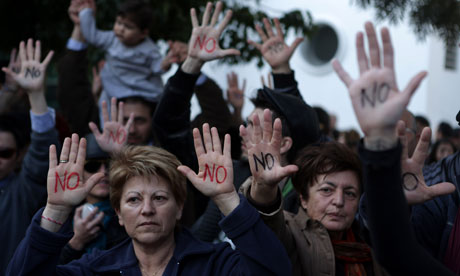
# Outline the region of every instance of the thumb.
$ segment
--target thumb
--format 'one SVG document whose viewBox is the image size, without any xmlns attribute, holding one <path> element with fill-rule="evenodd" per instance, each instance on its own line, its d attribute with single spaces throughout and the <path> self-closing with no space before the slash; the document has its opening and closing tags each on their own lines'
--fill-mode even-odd
<svg viewBox="0 0 460 276">
<path fill-rule="evenodd" d="M 283 177 L 285 177 L 294 173 L 298 171 L 298 167 L 295 165 L 289 165 L 282 168 L 282 173 Z"/>
<path fill-rule="evenodd" d="M 231 55 L 235 55 L 237 56 L 241 55 L 240 51 L 236 49 L 224 49 L 226 50 L 221 50 L 220 55 L 219 53 L 219 57 L 223 57 Z"/>
<path fill-rule="evenodd" d="M 96 173 L 89 178 L 84 185 L 84 186 L 86 193 L 89 193 L 92 188 L 104 177 L 104 173 L 100 172 L 101 173 Z"/>
<path fill-rule="evenodd" d="M 451 183 L 447 182 L 442 182 L 429 187 L 428 187 L 431 200 L 432 199 L 439 196 L 446 195 L 453 193 L 456 189 L 455 185 Z"/>
<path fill-rule="evenodd" d="M 298 37 L 298 39 L 297 37 L 293 43 L 292 43 L 290 47 L 291 53 L 292 54 L 304 39 L 305 38 Z"/>
<path fill-rule="evenodd" d="M 196 175 L 194 171 L 189 168 L 190 167 L 183 165 L 181 165 L 176 168 L 193 184 L 197 176 Z"/>
<path fill-rule="evenodd" d="M 99 138 L 97 137 L 101 136 L 101 134 L 97 126 L 94 122 L 89 122 L 89 124 L 88 124 L 90 129 L 96 138 Z"/>
</svg>

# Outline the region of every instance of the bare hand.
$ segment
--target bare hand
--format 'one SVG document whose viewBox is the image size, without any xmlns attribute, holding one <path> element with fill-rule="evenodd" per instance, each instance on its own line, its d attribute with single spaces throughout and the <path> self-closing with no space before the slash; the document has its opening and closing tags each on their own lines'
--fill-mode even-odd
<svg viewBox="0 0 460 276">
<path fill-rule="evenodd" d="M 21 69 L 21 63 L 19 58 L 17 54 L 17 50 L 15 47 L 11 52 L 8 67 L 9 70 L 15 73 L 19 73 Z M 18 88 L 18 84 L 10 74 L 5 74 L 5 85 L 8 89 L 10 91 L 16 91 Z"/>
<path fill-rule="evenodd" d="M 452 183 L 445 182 L 430 186 L 427 186 L 424 180 L 423 172 L 423 168 L 425 160 L 428 156 L 431 133 L 430 127 L 425 127 L 422 131 L 421 135 L 416 148 L 411 158 L 409 158 L 407 141 L 405 133 L 406 129 L 405 123 L 403 121 L 399 121 L 397 127 L 397 132 L 403 147 L 403 150 L 401 160 L 403 183 L 404 192 L 409 205 L 420 204 L 439 196 L 449 194 L 455 191 L 455 187 Z"/>
<path fill-rule="evenodd" d="M 227 98 L 228 102 L 232 105 L 235 110 L 237 110 L 241 111 L 243 107 L 244 103 L 244 92 L 246 88 L 246 79 L 243 80 L 243 83 L 241 89 L 239 86 L 238 79 L 238 75 L 233 72 L 232 72 L 228 74 L 227 75 L 227 81 L 228 85 L 227 94 Z"/>
<path fill-rule="evenodd" d="M 134 115 L 131 113 L 129 119 L 124 126 L 123 121 L 124 116 L 123 109 L 123 102 L 119 102 L 117 110 L 117 101 L 114 96 L 111 100 L 111 119 L 109 116 L 107 107 L 107 103 L 103 100 L 102 107 L 102 113 L 104 122 L 104 126 L 103 133 L 101 134 L 96 124 L 92 122 L 89 123 L 89 126 L 94 135 L 97 142 L 101 149 L 109 153 L 113 153 L 118 152 L 127 144 L 129 129 L 134 119 Z"/>
<path fill-rule="evenodd" d="M 87 216 L 83 219 L 82 214 L 83 205 L 76 209 L 73 222 L 73 227 L 74 235 L 69 243 L 73 249 L 78 250 L 83 250 L 87 243 L 93 240 L 98 236 L 101 229 L 100 225 L 104 217 L 104 212 L 99 212 L 97 207 Z"/>
<path fill-rule="evenodd" d="M 279 182 L 285 177 L 297 171 L 298 167 L 294 165 L 290 165 L 283 167 L 281 165 L 281 156 L 280 152 L 282 135 L 282 126 L 281 121 L 278 117 L 273 124 L 273 129 L 272 126 L 272 116 L 269 109 L 265 109 L 264 112 L 263 131 L 257 114 L 254 114 L 253 119 L 253 129 L 251 138 L 245 126 L 240 126 L 240 135 L 248 151 L 248 158 L 252 175 L 255 183 L 276 187 Z"/>
<path fill-rule="evenodd" d="M 40 41 L 36 41 L 34 49 L 32 38 L 27 41 L 27 50 L 24 42 L 20 42 L 19 48 L 20 68 L 19 72 L 14 72 L 12 68 L 8 67 L 8 68 L 3 67 L 2 70 L 20 86 L 29 92 L 42 91 L 43 93 L 44 89 L 45 75 L 47 67 L 54 53 L 53 51 L 50 51 L 42 63 L 40 63 L 41 55 L 41 46 Z"/>
<path fill-rule="evenodd" d="M 233 166 L 231 156 L 231 148 L 230 135 L 225 134 L 224 148 L 222 149 L 217 129 L 218 128 L 212 127 L 211 132 L 207 123 L 203 125 L 203 136 L 204 146 L 203 144 L 199 130 L 195 128 L 193 131 L 194 142 L 196 154 L 198 158 L 199 168 L 198 175 L 186 166 L 179 166 L 178 168 L 200 192 L 207 196 L 211 197 L 218 207 L 225 215 L 231 212 L 239 203 L 239 198 L 235 190 L 233 179 Z"/>
<path fill-rule="evenodd" d="M 357 80 L 353 80 L 336 59 L 333 62 L 333 67 L 337 74 L 347 87 L 358 122 L 367 139 L 378 138 L 384 136 L 390 136 L 395 137 L 394 130 L 396 125 L 413 94 L 425 76 L 427 72 L 422 72 L 414 76 L 403 92 L 400 92 L 396 84 L 393 50 L 389 32 L 387 28 L 383 28 L 381 32 L 383 47 L 383 68 L 381 64 L 380 49 L 378 43 L 376 34 L 372 23 L 366 22 L 365 27 L 369 43 L 369 47 L 370 67 L 369 68 L 368 58 L 364 50 L 363 34 L 359 32 L 356 39 L 358 63 L 359 65 L 360 76 Z"/>
<path fill-rule="evenodd" d="M 268 62 L 272 69 L 276 73 L 287 73 L 291 72 L 289 61 L 293 53 L 298 46 L 304 39 L 299 37 L 292 43 L 291 47 L 287 45 L 284 40 L 284 34 L 281 28 L 280 23 L 278 18 L 274 18 L 273 22 L 274 21 L 277 34 L 275 35 L 273 31 L 270 23 L 268 18 L 264 18 L 263 22 L 267 33 L 265 33 L 260 25 L 256 24 L 255 27 L 263 43 L 261 44 L 255 42 L 251 40 L 248 40 L 248 43 L 252 45 L 260 51 L 264 59 Z"/>
<path fill-rule="evenodd" d="M 92 79 L 92 92 L 96 102 L 98 102 L 100 96 L 102 91 L 102 81 L 100 75 L 100 73 L 105 63 L 105 60 L 101 60 L 97 63 L 97 67 L 95 66 L 93 66 L 92 70 L 92 74 L 93 78 Z"/>
<path fill-rule="evenodd" d="M 88 179 L 86 183 L 83 183 L 83 171 L 86 154 L 86 141 L 83 137 L 79 143 L 79 138 L 77 134 L 73 134 L 71 139 L 67 138 L 65 139 L 59 161 L 59 164 L 56 155 L 56 148 L 53 144 L 50 148 L 49 157 L 49 167 L 47 185 L 48 198 L 47 203 L 48 205 L 59 206 L 70 209 L 79 204 L 85 199 L 88 193 L 104 174 L 98 172 Z"/>
<path fill-rule="evenodd" d="M 203 16 L 201 26 L 199 25 L 195 9 L 191 8 L 191 18 L 193 29 L 189 45 L 188 56 L 199 60 L 203 62 L 221 58 L 230 55 L 240 55 L 239 51 L 235 49 L 221 49 L 218 43 L 220 37 L 223 31 L 231 19 L 232 14 L 231 10 L 227 11 L 221 23 L 217 27 L 217 21 L 223 6 L 222 2 L 217 2 L 215 10 L 209 24 L 209 18 L 211 14 L 212 7 L 212 3 L 208 2 L 205 12 Z"/>
</svg>

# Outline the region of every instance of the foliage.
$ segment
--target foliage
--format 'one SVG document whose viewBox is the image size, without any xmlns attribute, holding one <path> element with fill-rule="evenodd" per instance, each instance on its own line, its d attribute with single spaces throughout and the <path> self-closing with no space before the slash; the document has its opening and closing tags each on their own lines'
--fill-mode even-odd
<svg viewBox="0 0 460 276">
<path fill-rule="evenodd" d="M 375 8 L 377 20 L 389 19 L 393 23 L 399 23 L 405 16 L 409 16 L 409 21 L 414 31 L 419 38 L 423 39 L 429 34 L 438 34 L 447 44 L 455 44 L 459 37 L 460 31 L 460 2 L 457 0 L 370 0 L 356 0 L 355 2 L 360 6 L 364 8 Z"/>
<path fill-rule="evenodd" d="M 44 45 L 48 49 L 54 49 L 58 54 L 65 49 L 65 44 L 71 33 L 72 24 L 67 15 L 67 11 L 70 1 L 42 0 L 14 1 L 0 1 L 0 33 L 4 34 L 0 46 L 0 51 L 4 57 L 8 55 L 11 48 L 17 47 L 18 41 L 31 37 L 42 40 Z M 262 0 L 243 1 L 225 0 L 226 9 L 230 8 L 234 11 L 232 20 L 222 37 L 221 42 L 223 48 L 233 47 L 239 49 L 243 55 L 239 57 L 227 57 L 223 62 L 231 64 L 250 61 L 255 58 L 262 64 L 258 51 L 246 44 L 247 38 L 258 39 L 255 35 L 254 22 L 260 22 L 266 15 L 263 11 L 252 8 L 250 4 L 262 2 Z M 148 0 L 152 5 L 154 12 L 154 22 L 151 28 L 151 37 L 155 40 L 177 40 L 186 41 L 191 34 L 190 7 L 197 7 L 200 15 L 204 9 L 207 1 L 201 0 L 170 0 L 166 1 Z M 306 36 L 310 35 L 313 29 L 312 17 L 309 13 L 297 10 L 284 13 L 280 18 L 281 23 L 290 30 Z M 97 24 L 99 29 L 111 29 L 116 15 L 116 6 L 123 0 L 96 0 L 97 8 Z"/>
</svg>

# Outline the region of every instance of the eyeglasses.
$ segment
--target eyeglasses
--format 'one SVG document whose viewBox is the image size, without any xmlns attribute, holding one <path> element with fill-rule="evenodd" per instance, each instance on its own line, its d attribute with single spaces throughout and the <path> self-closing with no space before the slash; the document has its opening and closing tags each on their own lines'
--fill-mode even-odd
<svg viewBox="0 0 460 276">
<path fill-rule="evenodd" d="M 85 171 L 89 172 L 90 173 L 96 173 L 102 165 L 106 165 L 105 166 L 107 169 L 110 163 L 110 159 L 89 159 L 91 160 L 86 160 L 85 163 L 84 167 Z"/>
<path fill-rule="evenodd" d="M 4 149 L 1 149 L 0 152 L 0 158 L 8 159 L 12 157 L 16 152 L 16 149 L 8 148 Z"/>
</svg>

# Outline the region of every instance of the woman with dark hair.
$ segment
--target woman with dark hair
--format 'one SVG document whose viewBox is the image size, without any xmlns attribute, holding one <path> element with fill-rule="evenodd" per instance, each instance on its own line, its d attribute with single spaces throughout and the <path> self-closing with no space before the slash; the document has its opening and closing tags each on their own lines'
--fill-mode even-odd
<svg viewBox="0 0 460 276">
<path fill-rule="evenodd" d="M 437 162 L 442 159 L 456 152 L 456 148 L 452 141 L 448 139 L 442 139 L 435 142 L 432 147 L 429 155 L 426 161 L 427 166 L 428 165 Z"/>
</svg>

